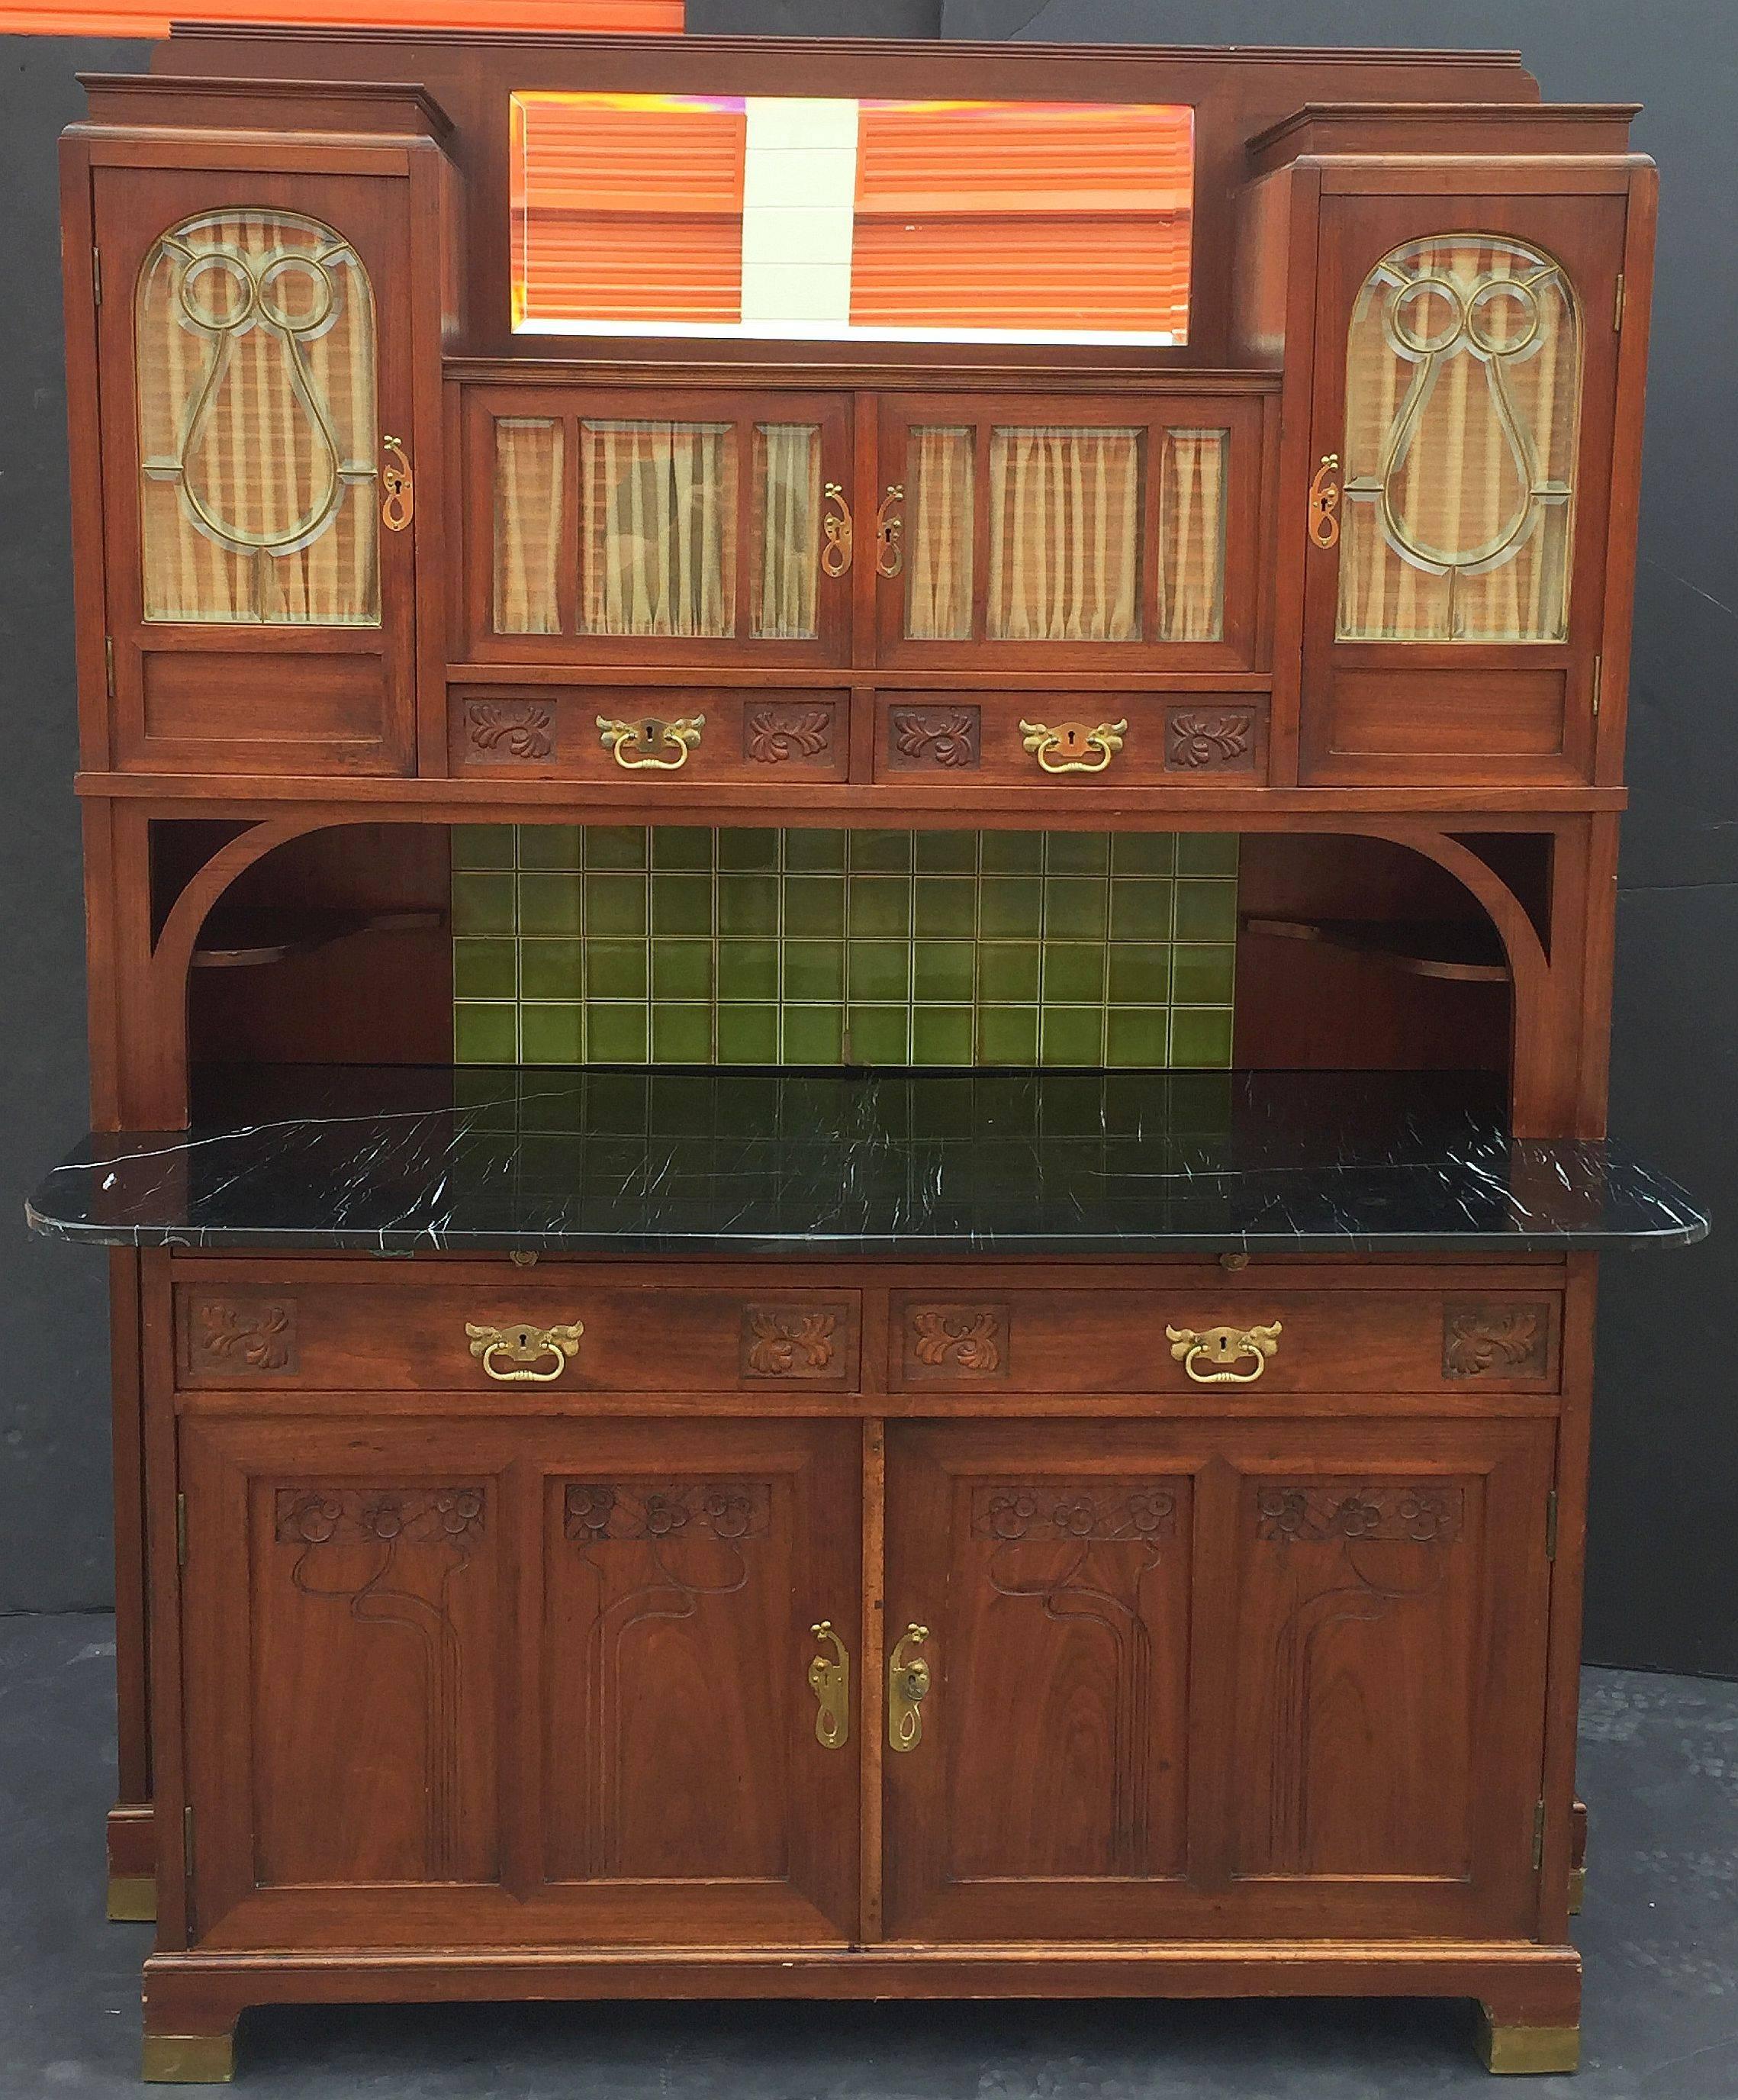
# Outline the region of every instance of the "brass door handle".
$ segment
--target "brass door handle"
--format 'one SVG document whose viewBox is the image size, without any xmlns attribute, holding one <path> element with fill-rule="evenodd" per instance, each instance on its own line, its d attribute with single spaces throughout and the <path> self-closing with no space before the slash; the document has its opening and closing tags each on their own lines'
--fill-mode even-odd
<svg viewBox="0 0 1738 2100">
<path fill-rule="evenodd" d="M 1091 727 L 1079 722 L 1066 722 L 1054 727 L 1023 720 L 1020 724 L 1026 751 L 1034 755 L 1041 769 L 1050 774 L 1103 771 L 1122 747 L 1129 725 L 1127 719 Z"/>
<path fill-rule="evenodd" d="M 388 456 L 383 465 L 381 478 L 382 493 L 382 517 L 388 530 L 401 532 L 411 524 L 414 512 L 414 486 L 412 469 L 404 445 L 395 436 L 386 435 L 382 439 L 383 450 Z"/>
<path fill-rule="evenodd" d="M 578 1321 L 540 1328 L 522 1324 L 502 1327 L 466 1322 L 470 1353 L 479 1359 L 483 1371 L 496 1382 L 550 1382 L 559 1377 L 578 1349 L 584 1323 Z"/>
<path fill-rule="evenodd" d="M 894 1644 L 888 1662 L 888 1724 L 889 1748 L 897 1752 L 910 1752 L 922 1740 L 921 1704 L 931 1688 L 931 1670 L 926 1658 L 906 1654 L 908 1648 L 915 1648 L 929 1639 L 929 1628 L 912 1621 Z"/>
<path fill-rule="evenodd" d="M 596 720 L 604 748 L 612 750 L 616 763 L 626 770 L 677 770 L 686 763 L 690 751 L 699 746 L 706 719 L 704 714 L 668 721 L 651 717 L 633 722 L 599 716 Z M 674 752 L 674 756 L 659 756 L 660 752 Z"/>
<path fill-rule="evenodd" d="M 889 484 L 876 513 L 876 562 L 878 575 L 895 578 L 902 573 L 903 565 L 902 505 L 905 492 L 902 484 Z"/>
<path fill-rule="evenodd" d="M 807 1679 L 818 1705 L 814 1731 L 817 1740 L 826 1749 L 838 1749 L 848 1742 L 849 1730 L 849 1659 L 847 1649 L 829 1619 L 813 1624 L 810 1632 L 817 1640 L 831 1642 L 836 1652 L 832 1658 L 823 1653 L 814 1656 L 808 1665 Z"/>
<path fill-rule="evenodd" d="M 836 507 L 822 518 L 824 543 L 819 561 L 823 571 L 829 578 L 842 577 L 851 567 L 853 551 L 853 519 L 841 483 L 830 480 L 824 484 L 823 496 L 827 503 Z"/>
<path fill-rule="evenodd" d="M 1338 542 L 1340 529 L 1339 510 L 1341 501 L 1340 454 L 1333 452 L 1323 456 L 1311 483 L 1308 496 L 1308 527 L 1310 540 L 1320 548 L 1331 548 Z"/>
<path fill-rule="evenodd" d="M 1206 1384 L 1252 1383 L 1262 1375 L 1269 1360 L 1276 1355 L 1283 1323 L 1278 1321 L 1243 1329 L 1223 1325 L 1202 1331 L 1166 1326 L 1172 1357 L 1182 1363 L 1186 1374 L 1194 1382 Z M 1234 1367 L 1246 1357 L 1252 1361 L 1252 1368 L 1242 1371 Z"/>
</svg>

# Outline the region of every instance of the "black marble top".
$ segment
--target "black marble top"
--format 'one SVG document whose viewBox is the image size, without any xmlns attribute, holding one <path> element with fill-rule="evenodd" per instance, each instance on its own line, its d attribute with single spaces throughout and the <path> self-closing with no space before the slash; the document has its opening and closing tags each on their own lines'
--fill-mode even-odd
<svg viewBox="0 0 1738 2100">
<path fill-rule="evenodd" d="M 27 1207 L 30 1224 L 45 1235 L 96 1243 L 231 1249 L 496 1250 L 795 1254 L 1529 1251 L 1694 1242 L 1709 1224 L 1684 1192 L 1608 1143 L 1513 1141 L 1488 1079 L 1446 1074 L 589 1070 L 275 1067 L 206 1083 L 192 1131 L 93 1135 L 47 1177 Z"/>
</svg>

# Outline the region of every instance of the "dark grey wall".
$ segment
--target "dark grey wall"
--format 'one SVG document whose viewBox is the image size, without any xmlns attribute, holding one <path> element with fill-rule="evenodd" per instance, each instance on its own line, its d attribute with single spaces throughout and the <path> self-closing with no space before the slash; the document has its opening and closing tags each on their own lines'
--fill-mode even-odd
<svg viewBox="0 0 1738 2100">
<path fill-rule="evenodd" d="M 1723 1213 L 1738 1183 L 1738 739 L 1727 728 L 1738 682 L 1738 412 L 1737 166 L 1731 144 L 1738 98 L 1738 9 L 1714 0 L 689 0 L 694 30 L 1149 42 L 1520 46 L 1549 98 L 1645 101 L 1634 136 L 1662 165 L 1662 202 L 1631 705 L 1630 773 L 1637 805 L 1623 843 L 1613 1127 Z M 0 839 L 0 1189 L 20 1193 L 84 1118 L 72 706 L 59 312 L 55 258 L 53 134 L 81 108 L 73 69 L 137 64 L 139 46 L 0 41 L 0 142 L 14 226 L 7 328 L 0 347 L 0 646 L 10 815 Z M 1587 1648 L 1595 1660 L 1738 1674 L 1738 1372 L 1727 1368 L 1728 1307 L 1738 1303 L 1738 1233 L 1718 1233 L 1701 1250 L 1607 1261 L 1602 1324 Z M 93 1257 L 28 1242 L 14 1223 L 0 1245 L 0 1610 L 96 1604 L 108 1594 L 102 1277 Z"/>
</svg>

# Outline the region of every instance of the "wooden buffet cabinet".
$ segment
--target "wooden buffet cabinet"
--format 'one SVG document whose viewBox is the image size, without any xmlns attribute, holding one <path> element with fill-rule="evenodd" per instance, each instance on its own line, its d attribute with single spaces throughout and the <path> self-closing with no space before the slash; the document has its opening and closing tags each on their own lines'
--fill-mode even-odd
<svg viewBox="0 0 1738 2100">
<path fill-rule="evenodd" d="M 41 1229 L 112 1246 L 122 1797 L 109 1831 L 115 1913 L 158 1919 L 146 1975 L 146 2076 L 227 2076 L 240 2011 L 281 2000 L 1417 1993 L 1480 2000 L 1493 2069 L 1573 2067 L 1581 1966 L 1570 1940 L 1577 1653 L 1597 1249 L 1705 1230 L 1689 1205 L 1603 1142 L 1616 857 L 1655 182 L 1621 108 L 1546 107 L 1513 55 L 178 31 L 144 78 L 95 79 L 64 155 L 95 1130 L 34 1202 Z M 1241 836 L 1234 1073 L 697 1074 L 639 1076 L 452 1070 L 450 827 L 476 823 Z M 1169 108 L 1190 154 L 1176 339 L 514 329 L 548 289 L 527 257 L 524 93 L 893 108 L 923 99 Z M 571 199 L 551 219 L 635 256 L 633 197 L 599 233 Z M 338 1067 L 373 1090 L 340 1111 Z"/>
</svg>

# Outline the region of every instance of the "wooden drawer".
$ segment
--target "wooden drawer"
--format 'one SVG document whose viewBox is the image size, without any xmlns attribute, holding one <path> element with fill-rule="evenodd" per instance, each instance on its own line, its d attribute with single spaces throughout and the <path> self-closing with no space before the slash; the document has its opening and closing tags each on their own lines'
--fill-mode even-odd
<svg viewBox="0 0 1738 2100">
<path fill-rule="evenodd" d="M 471 1278 L 246 1278 L 178 1282 L 174 1290 L 179 1383 L 187 1388 L 486 1392 L 502 1395 L 619 1390 L 625 1392 L 748 1392 L 774 1388 L 855 1392 L 860 1376 L 860 1294 L 854 1290 L 780 1290 L 770 1275 L 762 1292 L 587 1280 L 584 1273 L 540 1268 L 533 1277 L 495 1271 Z"/>
<path fill-rule="evenodd" d="M 1119 788 L 1209 784 L 1224 779 L 1242 785 L 1264 784 L 1267 775 L 1267 696 L 1260 693 L 1179 695 L 1056 690 L 1011 696 L 936 692 L 880 693 L 876 699 L 875 765 L 877 782 L 955 789 L 973 784 Z"/>
<path fill-rule="evenodd" d="M 1477 1295 L 1356 1288 L 1308 1290 L 1239 1286 L 1215 1290 L 1184 1282 L 1148 1290 L 987 1290 L 955 1295 L 898 1290 L 890 1306 L 888 1378 L 891 1390 L 1075 1394 L 1145 1392 L 1233 1397 L 1246 1384 L 1262 1392 L 1433 1393 L 1458 1389 L 1555 1392 L 1559 1388 L 1561 1295 L 1547 1287 Z M 1233 1330 L 1215 1345 L 1214 1329 Z"/>
<path fill-rule="evenodd" d="M 782 780 L 843 781 L 849 768 L 849 695 L 842 690 L 536 686 L 452 688 L 449 697 L 449 759 L 453 774 L 579 780 L 598 783 L 639 781 L 651 800 L 665 783 L 753 783 L 775 791 Z M 626 731 L 622 736 L 599 729 L 600 717 Z"/>
</svg>

